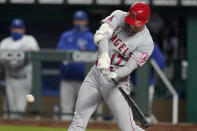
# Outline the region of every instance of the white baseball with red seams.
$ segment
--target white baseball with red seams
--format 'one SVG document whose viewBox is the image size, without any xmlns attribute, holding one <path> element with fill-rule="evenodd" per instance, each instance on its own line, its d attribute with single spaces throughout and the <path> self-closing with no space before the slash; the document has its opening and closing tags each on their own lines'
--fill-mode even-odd
<svg viewBox="0 0 197 131">
<path fill-rule="evenodd" d="M 87 124 L 89 119 L 100 103 L 104 100 L 109 107 L 121 131 L 144 131 L 140 127 L 136 125 L 133 119 L 133 115 L 130 108 L 128 104 L 117 88 L 116 90 L 114 83 L 106 80 L 106 79 L 97 68 L 95 65 L 88 74 L 81 87 L 79 92 L 75 110 L 75 114 L 71 125 L 68 130 L 71 131 L 85 131 Z M 117 69 L 126 65 L 130 60 L 136 62 L 140 67 L 147 61 L 153 50 L 154 46 L 152 38 L 146 26 L 143 30 L 137 33 L 128 32 L 126 29 L 126 24 L 124 20 L 128 13 L 118 10 L 112 13 L 112 14 L 102 21 L 103 22 L 107 23 L 112 27 L 114 31 L 112 36 L 109 42 L 109 49 L 108 53 L 111 58 L 111 66 L 113 71 Z M 129 76 L 120 79 L 119 82 L 120 86 L 129 94 L 130 90 L 129 86 L 130 82 Z"/>
</svg>

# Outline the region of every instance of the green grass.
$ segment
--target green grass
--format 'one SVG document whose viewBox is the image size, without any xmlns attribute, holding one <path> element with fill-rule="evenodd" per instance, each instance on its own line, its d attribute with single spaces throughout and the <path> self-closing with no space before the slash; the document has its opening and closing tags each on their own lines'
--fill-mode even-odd
<svg viewBox="0 0 197 131">
<path fill-rule="evenodd" d="M 21 126 L 0 126 L 0 131 L 67 131 L 67 129 L 63 128 L 53 128 L 39 127 L 35 127 L 31 126 L 33 127 Z M 115 131 L 113 130 L 94 130 L 89 129 L 89 130 L 86 131 Z"/>
</svg>

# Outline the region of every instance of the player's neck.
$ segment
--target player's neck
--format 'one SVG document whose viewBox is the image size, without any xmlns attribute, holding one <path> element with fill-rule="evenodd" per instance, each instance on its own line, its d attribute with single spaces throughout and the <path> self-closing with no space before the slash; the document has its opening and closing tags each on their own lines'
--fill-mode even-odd
<svg viewBox="0 0 197 131">
<path fill-rule="evenodd" d="M 141 31 L 145 28 L 145 24 L 144 26 L 143 26 L 138 27 L 132 30 L 136 33 L 137 33 Z"/>
</svg>

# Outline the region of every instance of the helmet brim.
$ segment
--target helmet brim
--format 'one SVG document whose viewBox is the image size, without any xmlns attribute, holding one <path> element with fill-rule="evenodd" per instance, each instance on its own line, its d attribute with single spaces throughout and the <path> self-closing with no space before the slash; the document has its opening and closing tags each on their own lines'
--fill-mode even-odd
<svg viewBox="0 0 197 131">
<path fill-rule="evenodd" d="M 144 21 L 139 21 L 135 19 L 131 18 L 128 14 L 128 16 L 126 16 L 125 21 L 127 24 L 138 27 L 143 26 L 148 22 Z"/>
</svg>

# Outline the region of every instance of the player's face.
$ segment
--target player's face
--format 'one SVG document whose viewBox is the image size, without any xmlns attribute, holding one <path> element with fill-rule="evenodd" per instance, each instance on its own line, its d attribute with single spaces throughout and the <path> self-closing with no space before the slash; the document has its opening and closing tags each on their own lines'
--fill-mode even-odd
<svg viewBox="0 0 197 131">
<path fill-rule="evenodd" d="M 74 20 L 74 25 L 80 25 L 87 26 L 88 25 L 88 21 L 84 20 Z"/>
<path fill-rule="evenodd" d="M 129 25 L 130 27 L 134 32 L 138 32 L 142 30 L 143 28 L 144 30 L 144 26 L 138 26 L 140 27 Z"/>
<path fill-rule="evenodd" d="M 17 32 L 18 33 L 24 34 L 25 33 L 25 29 L 23 28 L 13 27 L 15 28 L 11 28 L 11 33 Z"/>
<path fill-rule="evenodd" d="M 76 30 L 77 31 L 81 32 L 86 31 L 88 23 L 88 21 L 84 20 L 74 20 L 74 26 Z"/>
</svg>

